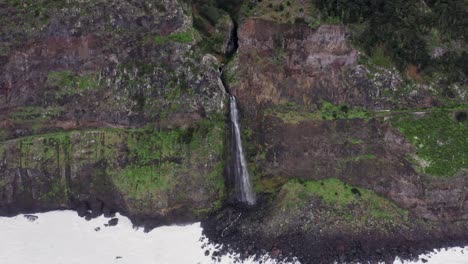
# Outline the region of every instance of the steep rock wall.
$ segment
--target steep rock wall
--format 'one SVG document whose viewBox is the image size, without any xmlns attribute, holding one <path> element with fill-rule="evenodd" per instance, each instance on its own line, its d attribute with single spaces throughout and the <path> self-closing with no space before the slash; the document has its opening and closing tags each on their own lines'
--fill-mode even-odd
<svg viewBox="0 0 468 264">
<path fill-rule="evenodd" d="M 134 222 L 150 227 L 161 224 L 199 219 L 220 206 L 224 196 L 224 148 L 226 97 L 219 75 L 217 58 L 206 53 L 200 45 L 201 37 L 192 24 L 191 5 L 184 1 L 169 0 L 161 1 L 13 1 L 7 0 L 0 3 L 0 148 L 0 213 L 10 215 L 17 213 L 61 209 L 77 209 L 81 215 L 95 216 L 112 211 L 119 211 L 130 216 Z M 230 27 L 223 33 L 229 36 Z"/>
<path fill-rule="evenodd" d="M 234 94 L 239 97 L 248 130 L 251 160 L 257 170 L 257 180 L 260 186 L 272 179 L 281 178 L 298 178 L 306 180 L 313 180 L 336 177 L 353 184 L 367 188 L 393 200 L 405 208 L 410 208 L 419 216 L 430 219 L 443 219 L 450 214 L 456 220 L 467 219 L 466 181 L 466 170 L 461 170 L 461 175 L 453 179 L 438 179 L 417 173 L 407 158 L 416 151 L 409 141 L 391 125 L 392 116 L 398 116 L 398 111 L 375 112 L 374 110 L 392 105 L 367 75 L 352 75 L 364 66 L 358 64 L 358 53 L 349 43 L 345 28 L 341 26 L 321 26 L 316 29 L 303 25 L 278 24 L 253 18 L 245 21 L 239 32 L 239 54 L 231 67 L 230 87 Z M 447 203 L 456 199 L 456 214 L 453 207 L 441 208 L 440 202 L 426 195 L 441 190 L 432 190 L 433 186 L 443 189 L 454 188 L 452 193 L 437 197 Z M 399 83 L 392 81 L 393 76 L 389 74 L 385 89 L 394 89 Z M 425 106 L 425 100 L 419 107 Z"/>
<path fill-rule="evenodd" d="M 77 209 L 80 214 L 92 216 L 119 211 L 149 227 L 166 223 L 189 221 L 202 216 L 220 206 L 224 196 L 223 158 L 224 119 L 203 121 L 188 129 L 160 130 L 132 130 L 118 129 L 64 132 L 11 140 L 0 144 L 1 171 L 0 176 L 0 214 L 13 215 L 20 212 L 53 210 L 58 209 Z"/>
</svg>

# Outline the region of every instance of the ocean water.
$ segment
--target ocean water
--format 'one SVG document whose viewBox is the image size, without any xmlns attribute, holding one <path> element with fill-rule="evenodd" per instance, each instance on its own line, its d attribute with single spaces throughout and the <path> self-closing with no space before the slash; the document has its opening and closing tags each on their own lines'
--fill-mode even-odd
<svg viewBox="0 0 468 264">
<path fill-rule="evenodd" d="M 33 221 L 22 215 L 9 218 L 0 216 L 0 264 L 7 264 L 164 264 L 209 264 L 214 263 L 210 256 L 205 256 L 205 252 L 208 248 L 202 249 L 202 229 L 199 223 L 185 226 L 169 226 L 157 228 L 148 233 L 144 233 L 142 229 L 134 229 L 128 218 L 118 215 L 119 222 L 117 226 L 105 226 L 109 219 L 102 217 L 87 221 L 71 211 L 57 211 L 47 213 L 35 214 L 38 218 Z M 453 248 L 432 253 L 428 256 L 421 256 L 427 259 L 429 264 L 468 264 L 468 248 Z M 234 256 L 226 256 L 221 259 L 222 264 L 234 263 Z M 255 264 L 253 260 L 247 260 L 243 264 Z M 268 259 L 265 263 L 275 263 Z M 424 263 L 421 261 L 408 263 Z M 403 263 L 397 260 L 396 264 Z"/>
</svg>

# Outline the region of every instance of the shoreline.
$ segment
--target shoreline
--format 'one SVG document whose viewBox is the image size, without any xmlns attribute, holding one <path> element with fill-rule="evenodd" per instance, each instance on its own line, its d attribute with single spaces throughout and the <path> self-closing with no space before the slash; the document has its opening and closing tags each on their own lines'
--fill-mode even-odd
<svg viewBox="0 0 468 264">
<path fill-rule="evenodd" d="M 467 248 L 468 240 L 451 241 L 437 240 L 404 241 L 386 240 L 367 240 L 368 244 L 362 242 L 364 238 L 341 237 L 332 239 L 306 239 L 298 234 L 274 239 L 262 237 L 240 237 L 234 233 L 224 237 L 212 237 L 216 231 L 211 228 L 208 221 L 201 221 L 200 225 L 204 238 L 200 250 L 205 251 L 205 248 L 211 247 L 209 254 L 216 260 L 220 261 L 222 257 L 231 256 L 236 261 L 253 260 L 257 261 L 261 259 L 265 260 L 265 254 L 281 263 L 292 263 L 295 258 L 301 263 L 345 263 L 359 262 L 364 263 L 376 263 L 381 262 L 388 263 L 414 261 L 421 261 L 428 260 L 426 256 L 430 254 L 435 254 L 439 251 L 454 248 Z M 158 228 L 148 230 L 142 226 L 136 226 L 133 220 L 117 212 L 117 218 L 127 218 L 134 228 L 143 228 L 146 235 Z M 75 210 L 54 210 L 56 211 L 29 213 L 29 215 L 39 215 L 58 212 L 63 213 L 70 212 L 79 216 Z M 341 242 L 343 249 L 343 255 L 332 249 L 336 242 Z M 181 225 L 159 226 L 163 228 L 170 227 L 188 227 L 199 222 L 187 223 Z M 0 218 L 13 218 L 22 216 L 30 221 L 27 214 L 22 213 L 14 216 L 1 216 Z M 106 221 L 112 219 L 101 215 L 91 220 L 104 218 Z M 250 243 L 244 241 L 255 241 Z M 79 217 L 84 220 L 84 217 Z"/>
<path fill-rule="evenodd" d="M 440 230 L 431 234 L 427 233 L 427 230 L 400 231 L 385 236 L 371 233 L 361 234 L 340 233 L 338 229 L 335 234 L 318 234 L 314 236 L 298 231 L 292 232 L 285 236 L 264 236 L 257 234 L 250 236 L 243 235 L 245 227 L 241 221 L 231 224 L 228 232 L 218 219 L 220 215 L 214 215 L 202 222 L 203 233 L 212 243 L 224 245 L 219 250 L 219 255 L 242 252 L 240 259 L 247 258 L 251 256 L 267 254 L 280 261 L 289 261 L 296 259 L 302 263 L 312 263 L 317 264 L 324 263 L 392 263 L 398 259 L 405 261 L 414 261 L 419 259 L 421 255 L 427 254 L 433 251 L 455 247 L 468 247 L 468 237 L 463 232 L 458 235 Z M 249 209 L 242 211 L 247 215 Z"/>
<path fill-rule="evenodd" d="M 267 255 L 281 262 L 290 262 L 296 259 L 302 263 L 348 263 L 352 262 L 373 263 L 381 262 L 392 263 L 399 259 L 403 261 L 417 261 L 421 255 L 428 254 L 437 250 L 468 246 L 468 237 L 457 237 L 435 238 L 427 235 L 411 241 L 402 237 L 398 240 L 390 238 L 371 236 L 351 237 L 344 234 L 335 237 L 307 238 L 302 234 L 298 233 L 275 238 L 258 236 L 252 237 L 244 237 L 238 232 L 224 232 L 222 237 L 220 227 L 215 215 L 200 222 L 205 237 L 204 245 L 218 245 L 212 252 L 217 259 L 227 255 L 239 254 L 237 260 L 242 261 L 254 257 L 257 261 L 263 256 Z M 129 219 L 134 228 L 143 228 L 144 232 L 148 233 L 160 227 L 169 226 L 189 226 L 199 221 L 186 219 L 172 222 L 167 220 L 163 221 L 152 218 L 131 218 L 120 212 L 116 212 L 110 215 L 101 214 L 94 217 L 81 216 L 78 210 L 65 209 L 25 211 L 19 213 L 6 215 L 0 209 L 0 217 L 14 218 L 23 215 L 31 215 L 55 212 L 65 212 L 69 211 L 75 213 L 84 220 L 89 221 L 103 216 L 109 220 L 118 214 Z"/>
</svg>

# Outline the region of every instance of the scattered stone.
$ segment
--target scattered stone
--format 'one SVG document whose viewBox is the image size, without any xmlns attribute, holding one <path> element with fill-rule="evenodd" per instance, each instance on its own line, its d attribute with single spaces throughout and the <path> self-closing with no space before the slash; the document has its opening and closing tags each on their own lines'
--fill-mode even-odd
<svg viewBox="0 0 468 264">
<path fill-rule="evenodd" d="M 24 216 L 28 221 L 33 222 L 37 220 L 38 218 L 38 216 L 32 215 L 24 215 Z"/>
<path fill-rule="evenodd" d="M 92 215 L 89 213 L 87 213 L 84 218 L 85 218 L 86 221 L 90 221 L 92 219 Z"/>
<path fill-rule="evenodd" d="M 100 231 L 100 227 L 96 227 L 94 230 L 97 232 Z"/>
<path fill-rule="evenodd" d="M 110 226 L 116 226 L 118 223 L 118 218 L 113 218 L 109 220 L 107 225 Z"/>
<path fill-rule="evenodd" d="M 427 263 L 429 261 L 427 259 L 423 258 L 421 258 L 421 260 L 423 263 Z"/>
<path fill-rule="evenodd" d="M 116 256 L 115 259 L 122 259 L 124 257 L 118 256 Z"/>
<path fill-rule="evenodd" d="M 210 252 L 211 251 L 207 250 L 204 252 L 205 256 L 209 256 Z"/>
</svg>

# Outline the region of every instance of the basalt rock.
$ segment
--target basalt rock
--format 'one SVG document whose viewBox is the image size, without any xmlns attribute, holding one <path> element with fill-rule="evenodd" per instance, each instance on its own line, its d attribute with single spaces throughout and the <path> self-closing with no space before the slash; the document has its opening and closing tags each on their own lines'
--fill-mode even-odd
<svg viewBox="0 0 468 264">
<path fill-rule="evenodd" d="M 13 215 L 23 212 L 46 211 L 60 209 L 75 209 L 80 216 L 93 218 L 103 214 L 109 216 L 118 211 L 128 216 L 134 221 L 143 224 L 154 227 L 164 223 L 177 223 L 191 221 L 203 216 L 219 206 L 223 198 L 224 189 L 223 176 L 222 143 L 224 139 L 224 129 L 217 124 L 206 124 L 202 126 L 173 131 L 146 131 L 126 130 L 110 131 L 100 130 L 41 135 L 32 137 L 7 141 L 1 144 L 0 157 L 1 162 L 0 183 L 0 215 Z"/>
<path fill-rule="evenodd" d="M 366 261 L 392 261 L 398 255 L 409 258 L 434 247 L 467 243 L 468 199 L 468 176 L 466 167 L 461 166 L 455 174 L 429 175 L 420 169 L 429 166 L 431 161 L 421 160 L 418 153 L 426 142 L 414 144 L 418 140 L 407 136 L 406 132 L 395 120 L 404 115 L 416 121 L 430 114 L 431 110 L 419 112 L 417 108 L 434 107 L 431 111 L 443 111 L 448 124 L 457 124 L 456 109 L 441 110 L 438 99 L 416 89 L 409 94 L 400 93 L 397 103 L 390 94 L 402 88 L 403 76 L 394 69 L 380 69 L 377 73 L 371 69 L 378 66 L 360 64 L 363 55 L 351 45 L 347 27 L 335 25 L 323 25 L 313 28 L 303 24 L 283 24 L 250 17 L 239 27 L 239 52 L 225 69 L 225 81 L 239 101 L 248 159 L 259 199 L 259 206 L 240 210 L 237 205 L 223 209 L 204 223 L 206 236 L 227 246 L 221 250 L 243 252 L 247 256 L 262 252 L 277 256 L 281 259 L 296 256 L 304 263 L 318 263 Z M 452 155 L 459 155 L 466 160 L 466 154 L 462 151 Z M 444 136 L 437 132 L 426 137 Z M 444 145 L 442 138 L 433 144 Z M 397 111 L 402 106 L 407 107 L 406 111 Z M 436 130 L 444 131 L 442 124 Z"/>
<path fill-rule="evenodd" d="M 192 25 L 191 7 L 185 1 L 167 0 L 154 2 L 113 0 L 109 1 L 50 2 L 46 1 L 3 1 L 0 5 L 0 150 L 0 215 L 61 209 L 75 209 L 80 215 L 90 218 L 102 214 L 110 216 L 117 211 L 129 216 L 133 221 L 151 227 L 167 223 L 185 222 L 203 217 L 212 210 L 220 206 L 224 194 L 223 169 L 224 116 L 226 95 L 219 76 L 219 63 L 217 58 L 204 52 L 198 45 L 202 38 Z M 219 29 L 219 34 L 231 35 L 230 19 Z"/>
<path fill-rule="evenodd" d="M 203 225 L 209 240 L 223 244 L 222 250 L 242 252 L 241 258 L 264 252 L 279 258 L 297 257 L 305 263 L 372 261 L 392 261 L 397 254 L 410 258 L 423 251 L 435 247 L 467 244 L 468 220 L 468 182 L 465 145 L 452 142 L 463 142 L 466 126 L 466 109 L 454 108 L 431 92 L 431 87 L 421 82 L 405 87 L 405 72 L 372 64 L 351 42 L 349 29 L 342 25 L 305 25 L 306 13 L 296 17 L 302 19 L 291 24 L 294 15 L 282 21 L 288 24 L 241 15 L 243 21 L 234 21 L 225 14 L 203 32 L 192 25 L 199 9 L 186 1 L 166 0 L 155 3 L 148 1 L 92 1 L 5 1 L 0 4 L 0 161 L 0 216 L 71 208 L 87 219 L 103 214 L 110 217 L 118 211 L 148 230 L 157 226 L 205 219 Z M 238 99 L 243 141 L 258 201 L 255 208 L 231 203 L 229 179 L 225 177 L 228 135 L 225 87 Z M 451 174 L 431 175 L 424 170 L 440 160 L 444 164 L 456 164 Z M 401 125 L 401 116 L 417 123 L 428 135 L 413 135 L 411 127 Z M 442 113 L 445 123 L 429 117 L 434 113 Z M 454 91 L 452 95 L 463 94 L 463 87 L 453 86 Z M 455 152 L 438 152 L 445 146 L 453 146 Z M 427 153 L 426 145 L 435 146 L 434 153 Z M 443 124 L 435 126 L 420 121 Z"/>
<path fill-rule="evenodd" d="M 0 120 L 2 131 L 0 139 L 7 139 L 51 131 L 103 127 L 142 127 L 149 123 L 171 124 L 188 123 L 192 120 L 223 111 L 224 107 L 225 93 L 220 85 L 216 60 L 205 59 L 203 53 L 195 45 L 201 36 L 193 29 L 191 17 L 186 10 L 188 6 L 177 1 L 166 1 L 156 4 L 140 1 L 129 3 L 124 1 L 98 2 L 88 3 L 33 3 L 23 6 L 8 2 L 3 7 L 1 37 L 8 40 L 2 44 L 7 48 L 2 57 L 0 81 Z M 32 16 L 37 8 L 38 17 Z M 230 27 L 225 33 L 230 35 Z M 42 27 L 34 27 L 38 23 Z"/>
</svg>

